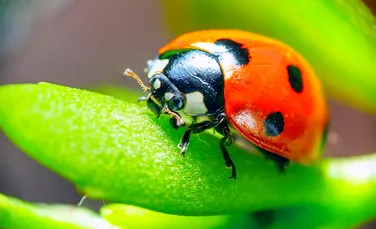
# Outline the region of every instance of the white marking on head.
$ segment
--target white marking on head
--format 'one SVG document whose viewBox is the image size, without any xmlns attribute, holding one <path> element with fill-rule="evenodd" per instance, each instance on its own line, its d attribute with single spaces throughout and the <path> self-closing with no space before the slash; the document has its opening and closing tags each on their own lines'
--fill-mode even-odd
<svg viewBox="0 0 376 229">
<path fill-rule="evenodd" d="M 190 45 L 207 51 L 210 53 L 220 52 L 219 53 L 227 52 L 227 50 L 224 46 L 220 46 L 213 43 L 207 42 L 197 42 Z"/>
<path fill-rule="evenodd" d="M 215 55 L 219 55 L 220 53 L 220 63 L 225 79 L 227 79 L 231 78 L 233 71 L 240 68 L 241 67 L 237 65 L 236 61 L 231 53 L 223 46 L 208 42 L 197 42 L 190 45 L 199 48 Z"/>
<path fill-rule="evenodd" d="M 225 79 L 229 79 L 232 77 L 233 71 L 240 68 L 241 67 L 237 65 L 236 61 L 231 53 L 227 52 L 221 55 L 220 65 L 221 65 L 224 76 Z"/>
<path fill-rule="evenodd" d="M 186 94 L 186 104 L 184 108 L 184 112 L 187 114 L 193 115 L 196 114 L 205 114 L 207 111 L 207 109 L 204 102 L 204 97 L 202 93 L 197 91 L 195 92 L 194 92 Z"/>
<path fill-rule="evenodd" d="M 252 113 L 248 111 L 244 110 L 246 111 L 242 111 L 238 113 L 237 113 L 233 119 L 235 123 L 239 126 L 242 126 L 247 128 L 245 129 L 251 130 L 255 130 L 256 126 L 256 122 L 254 118 Z"/>
<path fill-rule="evenodd" d="M 150 66 L 148 74 L 147 73 L 148 78 L 150 78 L 154 75 L 159 72 L 163 72 L 163 70 L 167 65 L 169 62 L 169 60 L 168 59 L 164 59 L 162 60 L 158 59 L 154 61 L 153 60 L 153 65 Z"/>
<path fill-rule="evenodd" d="M 158 79 L 154 80 L 153 85 L 152 85 L 154 89 L 159 89 L 161 87 L 161 83 L 160 79 L 156 78 Z"/>
<path fill-rule="evenodd" d="M 166 92 L 164 95 L 164 97 L 166 101 L 170 101 L 171 99 L 174 95 L 174 94 L 170 92 Z"/>
</svg>

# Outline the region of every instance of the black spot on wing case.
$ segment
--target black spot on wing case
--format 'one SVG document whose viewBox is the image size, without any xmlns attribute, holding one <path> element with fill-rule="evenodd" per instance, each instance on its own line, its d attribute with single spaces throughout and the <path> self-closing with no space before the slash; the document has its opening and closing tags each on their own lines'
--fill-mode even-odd
<svg viewBox="0 0 376 229">
<path fill-rule="evenodd" d="M 264 121 L 264 126 L 266 135 L 271 137 L 275 137 L 282 133 L 282 132 L 284 129 L 284 120 L 283 116 L 281 112 L 272 112 L 274 113 L 270 113 Z"/>
<path fill-rule="evenodd" d="M 295 92 L 300 93 L 303 91 L 303 83 L 301 70 L 296 66 L 292 65 L 288 65 L 287 67 L 288 79 L 291 87 Z"/>
<path fill-rule="evenodd" d="M 248 64 L 250 60 L 250 57 L 249 52 L 247 48 L 243 48 L 241 44 L 229 39 L 220 39 L 215 42 L 216 45 L 224 47 L 227 51 L 231 53 L 233 57 L 236 61 L 237 65 L 242 66 Z M 221 55 L 220 53 L 214 53 L 216 54 Z"/>
</svg>

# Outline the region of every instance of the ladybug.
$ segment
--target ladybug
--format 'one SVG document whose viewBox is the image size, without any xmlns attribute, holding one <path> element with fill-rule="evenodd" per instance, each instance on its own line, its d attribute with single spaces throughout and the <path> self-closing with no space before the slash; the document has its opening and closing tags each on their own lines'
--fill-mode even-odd
<svg viewBox="0 0 376 229">
<path fill-rule="evenodd" d="M 171 116 L 170 122 L 173 128 L 178 128 L 186 125 L 181 113 L 195 118 L 203 116 L 206 120 L 189 125 L 182 137 L 179 146 L 183 155 L 187 150 L 191 134 L 196 134 L 212 128 L 223 136 L 219 143 L 226 165 L 232 168 L 232 178 L 236 178 L 236 168 L 226 148 L 233 142 L 230 125 L 235 129 L 269 158 L 276 161 L 282 171 L 287 166 L 290 160 L 302 164 L 308 164 L 314 162 L 324 145 L 328 119 L 328 111 L 325 97 L 320 83 L 311 67 L 299 54 L 290 47 L 276 40 L 260 35 L 249 32 L 236 30 L 206 30 L 187 33 L 180 36 L 159 50 L 158 58 L 147 62 L 147 75 L 149 79 L 149 86 L 145 86 L 135 73 L 128 69 L 124 73 L 135 78 L 144 90 L 150 93 L 140 100 L 146 100 L 148 108 L 157 115 L 166 114 Z"/>
</svg>

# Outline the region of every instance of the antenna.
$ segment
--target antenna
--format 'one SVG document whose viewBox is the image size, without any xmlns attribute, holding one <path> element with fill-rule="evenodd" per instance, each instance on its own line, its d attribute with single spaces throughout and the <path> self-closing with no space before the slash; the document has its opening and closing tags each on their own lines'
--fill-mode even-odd
<svg viewBox="0 0 376 229">
<path fill-rule="evenodd" d="M 145 92 L 150 90 L 150 88 L 146 86 L 145 85 L 142 81 L 138 75 L 131 70 L 130 69 L 126 69 L 124 73 L 123 74 L 127 76 L 129 76 L 135 79 L 141 87 Z"/>
</svg>

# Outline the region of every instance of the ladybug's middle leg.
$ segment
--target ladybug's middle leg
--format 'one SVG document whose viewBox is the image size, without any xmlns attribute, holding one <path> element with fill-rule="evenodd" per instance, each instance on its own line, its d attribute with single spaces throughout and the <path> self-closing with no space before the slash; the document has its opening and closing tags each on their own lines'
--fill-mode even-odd
<svg viewBox="0 0 376 229">
<path fill-rule="evenodd" d="M 180 142 L 178 146 L 182 149 L 180 153 L 184 155 L 188 147 L 191 134 L 197 134 L 209 129 L 213 128 L 217 126 L 222 122 L 224 121 L 224 117 L 223 117 L 210 121 L 209 120 L 198 123 L 191 124 L 185 132 L 182 137 Z"/>
<path fill-rule="evenodd" d="M 230 156 L 226 148 L 226 146 L 228 146 L 232 144 L 233 140 L 233 138 L 230 132 L 230 129 L 227 123 L 228 122 L 223 122 L 215 128 L 216 131 L 223 135 L 223 138 L 220 140 L 219 145 L 222 152 L 223 158 L 224 158 L 226 167 L 231 168 L 232 170 L 232 174 L 230 178 L 236 178 L 236 169 L 235 165 Z"/>
</svg>

